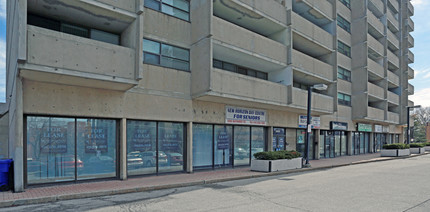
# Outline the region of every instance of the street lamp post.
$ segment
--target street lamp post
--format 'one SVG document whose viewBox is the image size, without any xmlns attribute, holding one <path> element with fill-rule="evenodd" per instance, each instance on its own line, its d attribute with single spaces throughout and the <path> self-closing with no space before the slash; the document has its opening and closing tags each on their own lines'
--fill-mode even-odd
<svg viewBox="0 0 430 212">
<path fill-rule="evenodd" d="M 309 158 L 310 134 L 312 129 L 311 120 L 311 103 L 312 89 L 321 90 L 325 90 L 327 89 L 327 85 L 323 84 L 315 84 L 317 85 L 309 86 L 308 89 L 308 93 L 307 112 L 307 122 L 305 135 L 306 139 L 305 144 L 305 154 L 306 162 L 304 166 L 305 167 L 310 167 Z"/>
<path fill-rule="evenodd" d="M 407 108 L 407 144 L 410 144 L 410 109 L 413 108 L 420 108 L 421 106 L 422 105 L 417 105 L 415 106 L 409 106 L 405 107 Z"/>
</svg>

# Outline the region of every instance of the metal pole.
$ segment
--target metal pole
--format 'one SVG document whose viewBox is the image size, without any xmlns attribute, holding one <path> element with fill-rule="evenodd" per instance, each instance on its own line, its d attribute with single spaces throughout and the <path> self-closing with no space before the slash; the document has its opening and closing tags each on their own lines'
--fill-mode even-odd
<svg viewBox="0 0 430 212">
<path fill-rule="evenodd" d="M 310 167 L 309 160 L 309 152 L 310 138 L 310 134 L 311 124 L 310 126 L 311 120 L 311 100 L 312 86 L 309 86 L 308 89 L 308 93 L 307 118 L 307 122 L 305 136 L 306 136 L 305 145 L 305 154 L 306 160 L 305 167 Z"/>
<path fill-rule="evenodd" d="M 411 108 L 407 107 L 407 144 L 410 144 L 410 115 L 409 112 L 410 114 L 410 109 Z"/>
</svg>

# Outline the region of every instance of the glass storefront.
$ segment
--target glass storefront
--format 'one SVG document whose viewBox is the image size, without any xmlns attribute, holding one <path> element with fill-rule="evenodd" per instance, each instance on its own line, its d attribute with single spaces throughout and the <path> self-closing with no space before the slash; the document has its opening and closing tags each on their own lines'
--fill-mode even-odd
<svg viewBox="0 0 430 212">
<path fill-rule="evenodd" d="M 354 155 L 365 154 L 370 152 L 369 145 L 370 147 L 370 133 L 366 132 L 353 132 L 352 148 L 352 152 Z"/>
<path fill-rule="evenodd" d="M 193 124 L 193 167 L 197 169 L 204 168 L 215 168 L 232 166 L 234 163 L 234 166 L 249 165 L 254 153 L 265 151 L 266 137 L 266 131 L 264 127 L 235 126 L 221 125 Z"/>
<path fill-rule="evenodd" d="M 101 119 L 84 119 L 53 117 L 28 116 L 26 119 L 26 151 L 27 161 L 26 165 L 27 179 L 28 184 L 50 183 L 54 182 L 82 180 L 89 179 L 113 177 L 117 176 L 117 129 L 115 120 Z"/>
<path fill-rule="evenodd" d="M 380 152 L 384 144 L 388 144 L 391 143 L 391 136 L 387 136 L 387 134 L 379 133 L 374 133 L 374 140 L 373 151 L 376 152 Z"/>
<path fill-rule="evenodd" d="M 346 132 L 344 131 L 320 131 L 320 139 L 319 148 L 320 158 L 331 158 L 336 157 L 343 156 L 347 154 L 347 139 Z"/>
<path fill-rule="evenodd" d="M 305 156 L 305 152 L 306 148 L 305 144 L 306 140 L 306 131 L 303 129 L 297 129 L 296 138 L 296 151 L 300 152 L 303 157 Z M 310 132 L 309 151 L 309 159 L 311 160 L 315 158 L 314 155 L 315 138 L 314 137 L 315 130 L 312 130 L 311 134 Z"/>
<path fill-rule="evenodd" d="M 127 175 L 134 175 L 151 174 L 167 172 L 183 171 L 184 137 L 184 123 L 161 122 L 141 121 L 127 120 Z"/>
</svg>

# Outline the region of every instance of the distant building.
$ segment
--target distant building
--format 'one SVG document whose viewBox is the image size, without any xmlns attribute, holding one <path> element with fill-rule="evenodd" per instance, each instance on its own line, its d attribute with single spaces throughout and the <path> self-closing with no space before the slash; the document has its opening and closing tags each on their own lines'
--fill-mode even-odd
<svg viewBox="0 0 430 212">
<path fill-rule="evenodd" d="M 403 126 L 406 122 L 406 106 L 414 104 L 407 97 L 415 92 L 408 80 L 413 78 L 415 71 L 408 66 L 414 61 L 414 54 L 408 49 L 414 46 L 414 39 L 409 33 L 415 29 L 411 17 L 415 12 L 409 0 L 273 0 L 257 1 L 235 0 L 120 0 L 62 0 L 36 1 L 16 0 L 7 2 L 7 98 L 9 126 L 9 141 L 0 140 L 2 146 L 8 145 L 8 156 L 15 159 L 15 191 L 22 191 L 28 185 L 105 178 L 125 179 L 129 176 L 233 167 L 249 165 L 254 153 L 265 150 L 292 149 L 304 152 L 308 87 L 317 84 L 326 84 L 329 89 L 312 93 L 312 124 L 311 159 L 327 158 L 379 152 L 382 144 L 403 141 Z"/>
</svg>

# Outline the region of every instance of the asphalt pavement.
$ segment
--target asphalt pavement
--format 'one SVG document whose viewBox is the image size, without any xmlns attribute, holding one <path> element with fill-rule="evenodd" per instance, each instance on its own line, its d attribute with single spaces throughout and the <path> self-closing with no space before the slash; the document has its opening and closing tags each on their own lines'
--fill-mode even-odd
<svg viewBox="0 0 430 212">
<path fill-rule="evenodd" d="M 0 209 L 0 211 L 92 211 L 96 212 L 117 211 L 253 211 L 389 211 L 407 211 L 411 212 L 424 211 L 430 211 L 430 184 L 426 182 L 430 177 L 430 154 L 398 160 L 391 160 L 374 163 L 365 163 L 352 166 L 344 166 L 328 169 L 319 169 L 311 171 L 255 178 L 178 188 L 100 197 L 52 202 L 44 204 L 20 206 Z"/>
</svg>

